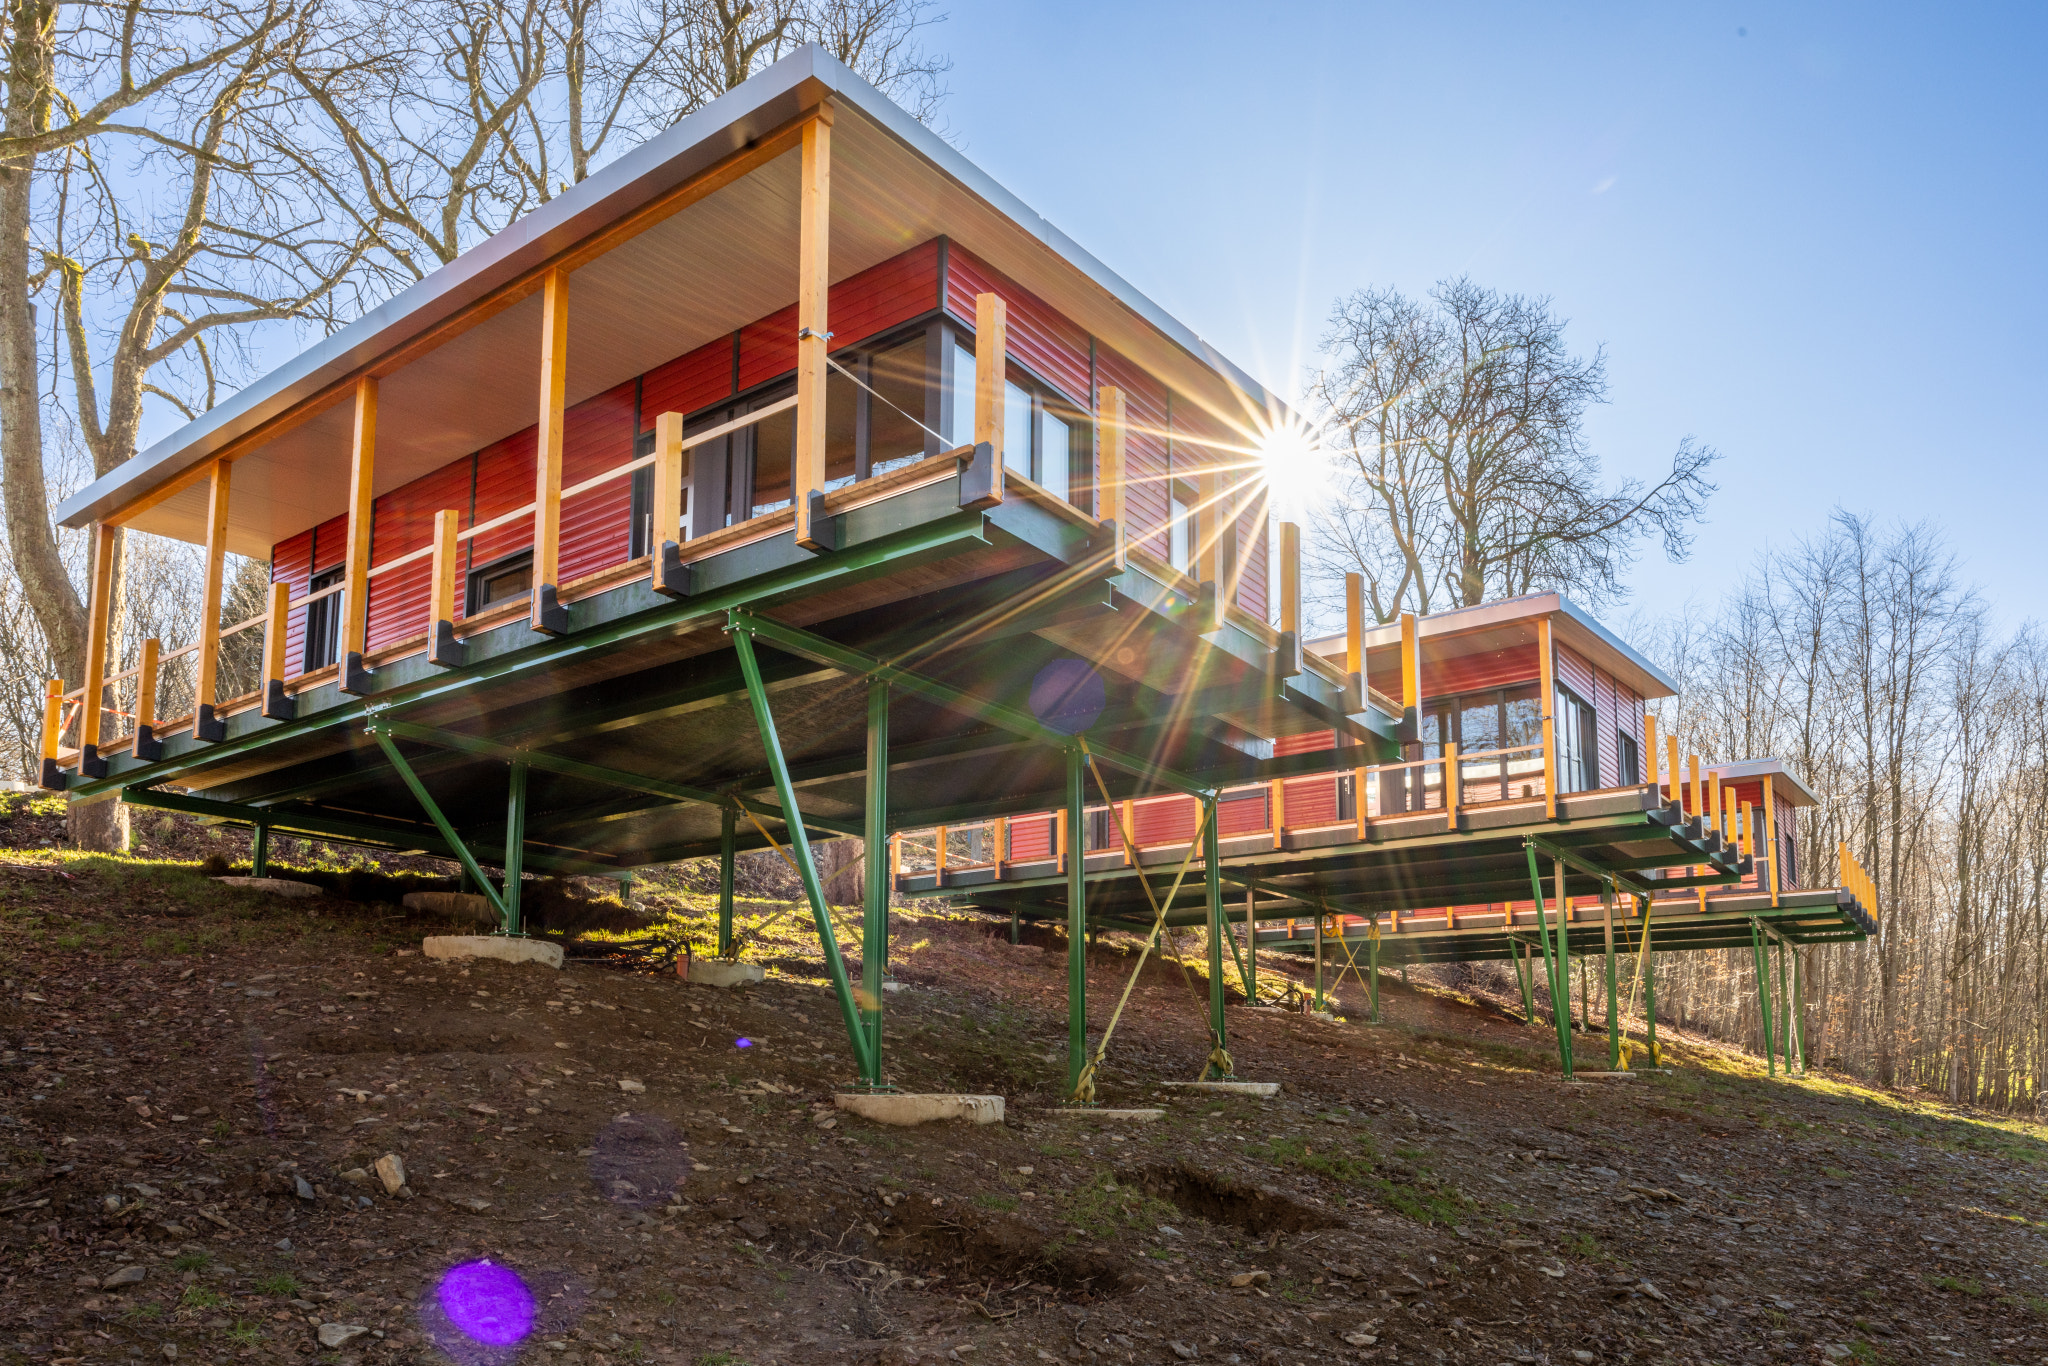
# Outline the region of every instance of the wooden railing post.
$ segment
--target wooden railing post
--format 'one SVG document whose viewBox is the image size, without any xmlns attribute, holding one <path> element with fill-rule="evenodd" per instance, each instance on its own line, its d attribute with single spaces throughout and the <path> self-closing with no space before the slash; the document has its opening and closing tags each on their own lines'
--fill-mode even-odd
<svg viewBox="0 0 2048 1366">
<path fill-rule="evenodd" d="M 649 549 L 651 554 L 650 588 L 664 596 L 681 597 L 689 594 L 689 568 L 682 563 L 680 542 L 686 536 L 680 531 L 683 501 L 683 414 L 669 411 L 656 418 Z"/>
<path fill-rule="evenodd" d="M 561 483 L 566 405 L 567 323 L 569 278 L 567 270 L 559 266 L 549 270 L 543 280 L 543 312 L 540 363 L 539 413 L 536 437 L 534 516 L 529 626 L 533 631 L 551 635 L 565 634 L 568 629 L 567 609 L 560 604 L 558 595 Z"/>
<path fill-rule="evenodd" d="M 98 753 L 103 713 L 106 669 L 112 609 L 111 599 L 113 566 L 120 529 L 114 525 L 103 522 L 94 524 L 88 621 L 87 648 L 84 669 L 80 731 L 80 773 L 89 779 L 107 776 L 107 763 Z"/>
<path fill-rule="evenodd" d="M 374 686 L 363 660 L 367 649 L 368 590 L 374 509 L 375 453 L 378 417 L 378 380 L 365 375 L 356 386 L 348 500 L 343 598 L 340 616 L 341 629 L 338 656 L 341 662 L 338 685 L 343 693 L 366 696 Z"/>
<path fill-rule="evenodd" d="M 291 590 L 289 582 L 274 581 L 270 584 L 262 656 L 262 716 L 275 720 L 291 720 L 295 718 L 295 700 L 286 692 L 287 652 Z"/>
<path fill-rule="evenodd" d="M 813 553 L 834 549 L 831 521 L 823 507 L 826 461 L 828 356 L 831 336 L 828 327 L 832 112 L 827 105 L 804 123 L 800 152 L 796 446 L 794 456 L 795 544 Z"/>
<path fill-rule="evenodd" d="M 1659 758 L 1656 742 L 1657 738 L 1655 717 L 1646 712 L 1643 718 L 1643 752 L 1646 762 L 1643 776 L 1661 802 L 1662 790 L 1659 775 Z"/>
<path fill-rule="evenodd" d="M 1284 778 L 1269 779 L 1269 803 L 1271 810 L 1271 819 L 1273 842 L 1273 848 L 1277 850 L 1284 848 L 1285 807 L 1286 803 Z"/>
<path fill-rule="evenodd" d="M 1706 796 L 1702 776 L 1701 762 L 1699 756 L 1695 754 L 1689 756 L 1691 787 L 1691 815 L 1701 822 L 1703 835 L 1713 828 L 1714 818 L 1706 805 Z"/>
<path fill-rule="evenodd" d="M 455 509 L 442 509 L 436 512 L 433 531 L 428 629 L 428 661 L 435 666 L 450 668 L 461 666 L 465 660 L 464 648 L 455 631 L 456 600 L 460 566 L 459 526 L 461 514 Z"/>
<path fill-rule="evenodd" d="M 1708 782 L 1709 801 L 1707 808 L 1708 831 L 1718 831 L 1725 839 L 1728 825 L 1724 803 L 1721 777 L 1717 770 L 1709 773 Z"/>
<path fill-rule="evenodd" d="M 993 875 L 996 880 L 1001 880 L 1007 856 L 1008 817 L 997 816 L 992 822 L 991 830 Z"/>
<path fill-rule="evenodd" d="M 1775 821 L 1773 781 L 1771 775 L 1766 774 L 1763 779 L 1762 792 L 1771 904 L 1775 908 L 1779 903 L 1780 887 L 1779 850 L 1775 827 Z"/>
<path fill-rule="evenodd" d="M 1005 301 L 993 293 L 980 293 L 975 299 L 975 371 L 973 445 L 971 459 L 961 468 L 959 505 L 963 508 L 985 508 L 1000 504 L 1005 494 L 1007 339 L 1007 314 Z M 1029 450 L 1021 453 L 1028 467 Z M 957 406 L 961 397 L 956 391 L 954 401 Z"/>
<path fill-rule="evenodd" d="M 1113 531 L 1113 564 L 1119 570 L 1124 569 L 1127 534 L 1126 483 L 1126 400 L 1122 389 L 1105 385 L 1099 390 L 1097 422 L 1099 441 L 1099 464 L 1094 497 L 1095 514 L 1100 521 L 1110 524 Z"/>
<path fill-rule="evenodd" d="M 195 739 L 205 742 L 219 742 L 225 739 L 225 725 L 215 714 L 227 524 L 232 466 L 225 460 L 216 460 L 212 468 L 209 489 L 199 637 L 195 665 Z"/>
<path fill-rule="evenodd" d="M 1546 813 L 1547 818 L 1555 819 L 1557 814 L 1559 770 L 1557 748 L 1555 663 L 1551 619 L 1545 615 L 1538 623 L 1539 679 Z"/>
<path fill-rule="evenodd" d="M 40 783 L 44 788 L 61 791 L 65 786 L 65 778 L 58 761 L 61 746 L 62 716 L 65 688 L 61 677 L 48 680 L 44 704 L 42 734 Z"/>
<path fill-rule="evenodd" d="M 1459 772 L 1458 747 L 1456 741 L 1447 741 L 1444 746 L 1443 779 L 1447 820 L 1447 829 L 1456 830 L 1458 826 L 1458 811 L 1461 795 L 1461 784 Z"/>
<path fill-rule="evenodd" d="M 156 703 L 160 672 L 161 644 L 155 637 L 143 640 L 137 675 L 135 719 L 132 754 L 138 761 L 154 762 L 162 758 L 162 743 L 155 737 Z"/>
<path fill-rule="evenodd" d="M 1680 761 L 1680 745 L 1674 730 L 1666 734 L 1668 797 L 1669 804 L 1682 810 L 1684 805 L 1684 776 Z"/>
<path fill-rule="evenodd" d="M 1298 666 L 1298 646 L 1301 632 L 1300 531 L 1298 524 L 1283 520 L 1279 525 L 1280 618 L 1279 629 L 1283 637 L 1282 651 L 1294 655 Z"/>
</svg>

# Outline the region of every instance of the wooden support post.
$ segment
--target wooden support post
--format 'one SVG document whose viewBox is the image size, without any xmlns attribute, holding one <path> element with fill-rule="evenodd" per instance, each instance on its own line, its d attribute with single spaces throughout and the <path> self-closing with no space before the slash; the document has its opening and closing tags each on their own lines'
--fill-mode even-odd
<svg viewBox="0 0 2048 1366">
<path fill-rule="evenodd" d="M 160 678 L 161 644 L 155 637 L 142 641 L 136 688 L 135 723 L 132 754 L 138 761 L 154 762 L 162 758 L 162 743 L 155 735 L 157 696 Z"/>
<path fill-rule="evenodd" d="M 1713 815 L 1707 807 L 1700 758 L 1697 754 L 1689 756 L 1691 791 L 1691 816 L 1700 822 L 1703 835 L 1713 829 Z"/>
<path fill-rule="evenodd" d="M 1762 794 L 1768 863 L 1769 890 L 1772 907 L 1778 907 L 1781 886 L 1779 848 L 1775 826 L 1775 806 L 1772 776 L 1767 774 L 1763 777 Z"/>
<path fill-rule="evenodd" d="M 1680 745 L 1674 730 L 1666 734 L 1666 771 L 1668 786 L 1668 804 L 1681 810 L 1684 806 L 1684 777 L 1680 762 Z"/>
<path fill-rule="evenodd" d="M 656 418 L 649 549 L 650 553 L 650 586 L 655 592 L 672 597 L 688 596 L 690 588 L 689 569 L 681 560 L 681 542 L 689 537 L 682 524 L 684 494 L 683 471 L 683 415 L 667 411 Z"/>
<path fill-rule="evenodd" d="M 1269 779 L 1269 804 L 1271 811 L 1272 839 L 1274 849 L 1278 850 L 1284 848 L 1285 803 L 1285 780 L 1281 778 Z"/>
<path fill-rule="evenodd" d="M 992 858 L 993 877 L 998 881 L 1002 880 L 1008 849 L 1008 817 L 999 816 L 994 818 L 991 824 Z"/>
<path fill-rule="evenodd" d="M 205 742 L 219 742 L 225 739 L 225 725 L 215 715 L 227 525 L 232 466 L 223 459 L 213 463 L 209 488 L 199 637 L 195 663 L 195 739 Z"/>
<path fill-rule="evenodd" d="M 1126 399 L 1122 390 L 1114 386 L 1103 386 L 1098 393 L 1097 429 L 1099 444 L 1098 471 L 1095 493 L 1095 512 L 1098 520 L 1110 524 L 1113 530 L 1113 564 L 1119 570 L 1124 569 L 1127 534 L 1126 483 Z"/>
<path fill-rule="evenodd" d="M 562 471 L 566 402 L 568 271 L 559 266 L 549 270 L 543 279 L 543 310 L 540 361 L 539 409 L 536 446 L 533 539 L 529 625 L 534 631 L 552 635 L 565 634 L 568 629 L 567 610 L 558 601 Z"/>
<path fill-rule="evenodd" d="M 949 826 L 941 825 L 936 827 L 935 886 L 944 886 L 948 867 Z M 1064 858 L 1064 831 L 1062 831 L 1062 858 Z"/>
<path fill-rule="evenodd" d="M 121 528 L 106 522 L 94 523 L 92 548 L 87 645 L 84 671 L 80 728 L 80 774 L 91 779 L 107 775 L 107 763 L 99 754 L 112 610 L 113 564 Z"/>
<path fill-rule="evenodd" d="M 1442 778 L 1447 830 L 1454 831 L 1459 828 L 1459 808 L 1461 793 L 1461 784 L 1459 775 L 1458 744 L 1454 741 L 1447 741 L 1444 746 L 1444 757 L 1442 763 Z"/>
<path fill-rule="evenodd" d="M 1546 616 L 1538 621 L 1539 704 L 1541 716 L 1544 784 L 1547 818 L 1553 820 L 1557 817 L 1559 768 L 1557 761 L 1557 735 L 1555 661 L 1551 619 Z"/>
<path fill-rule="evenodd" d="M 1123 840 L 1118 841 L 1122 851 L 1125 866 L 1133 866 L 1135 861 L 1134 852 L 1136 841 L 1136 829 L 1134 817 L 1134 801 L 1127 799 L 1121 805 L 1121 817 L 1124 829 L 1132 834 L 1131 840 L 1127 845 Z"/>
<path fill-rule="evenodd" d="M 1364 609 L 1363 576 L 1356 572 L 1347 572 L 1344 577 L 1346 650 L 1345 669 L 1352 693 L 1348 705 L 1354 711 L 1363 710 L 1367 685 L 1364 643 Z"/>
<path fill-rule="evenodd" d="M 1292 647 L 1283 642 L 1282 649 L 1297 658 L 1302 625 L 1300 528 L 1295 522 L 1283 521 L 1279 523 L 1280 619 L 1279 626 L 1282 635 L 1294 643 Z"/>
<path fill-rule="evenodd" d="M 295 700 L 286 692 L 287 652 L 291 588 L 288 582 L 275 581 L 270 585 L 262 651 L 261 714 L 268 720 L 290 720 L 295 718 Z"/>
<path fill-rule="evenodd" d="M 1646 760 L 1646 770 L 1644 777 L 1659 800 L 1663 801 L 1663 790 L 1660 777 L 1655 717 L 1646 713 L 1643 719 L 1643 753 Z"/>
<path fill-rule="evenodd" d="M 370 567 L 374 505 L 375 452 L 377 437 L 379 390 L 376 378 L 365 376 L 356 385 L 347 514 L 346 546 L 339 654 L 341 662 L 339 688 L 346 693 L 366 696 L 374 687 L 363 661 L 367 648 L 368 572 Z"/>
<path fill-rule="evenodd" d="M 455 631 L 457 586 L 460 575 L 459 512 L 453 508 L 436 511 L 433 532 L 427 628 L 429 664 L 446 668 L 460 667 L 465 661 L 465 650 Z"/>
<path fill-rule="evenodd" d="M 54 678 L 48 681 L 45 694 L 41 743 L 41 765 L 40 784 L 46 789 L 62 791 L 66 785 L 64 776 L 58 762 L 63 726 L 62 715 L 65 689 L 62 679 Z"/>
<path fill-rule="evenodd" d="M 1729 824 L 1726 812 L 1721 777 L 1717 770 L 1709 773 L 1708 784 L 1707 829 L 1711 832 L 1718 832 L 1726 839 Z"/>
<path fill-rule="evenodd" d="M 795 543 L 804 550 L 819 552 L 835 549 L 831 522 L 823 507 L 826 462 L 828 367 L 831 334 L 828 325 L 832 115 L 829 106 L 820 108 L 803 126 L 800 170 L 796 443 L 794 467 Z"/>
<path fill-rule="evenodd" d="M 973 449 L 969 463 L 961 469 L 960 503 L 963 508 L 984 508 L 998 505 L 1004 498 L 1006 458 L 1013 453 L 1006 450 L 1007 337 L 1006 304 L 993 292 L 976 295 L 975 371 Z M 1020 454 L 1020 468 L 1028 468 L 1029 449 Z"/>
</svg>

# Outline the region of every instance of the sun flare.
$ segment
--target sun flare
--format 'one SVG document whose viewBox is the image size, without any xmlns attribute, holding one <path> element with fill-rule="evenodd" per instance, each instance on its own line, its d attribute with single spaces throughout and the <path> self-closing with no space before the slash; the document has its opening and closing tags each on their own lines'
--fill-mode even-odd
<svg viewBox="0 0 2048 1366">
<path fill-rule="evenodd" d="M 1284 520 L 1301 520 L 1328 486 L 1329 466 L 1319 432 L 1291 413 L 1259 439 L 1259 454 L 1263 475 L 1270 489 L 1275 510 Z"/>
</svg>

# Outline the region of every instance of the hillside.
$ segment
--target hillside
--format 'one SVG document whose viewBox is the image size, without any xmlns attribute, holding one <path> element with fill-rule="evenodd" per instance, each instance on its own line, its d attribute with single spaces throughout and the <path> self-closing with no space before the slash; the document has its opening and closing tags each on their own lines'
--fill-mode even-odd
<svg viewBox="0 0 2048 1366">
<path fill-rule="evenodd" d="M 1565 1085 L 1545 1035 L 1488 998 L 1387 981 L 1382 1027 L 1232 1008 L 1238 1074 L 1284 1083 L 1273 1101 L 1172 1093 L 1153 1083 L 1195 1076 L 1205 1052 L 1196 997 L 1172 964 L 1149 967 L 1122 1022 L 1101 1099 L 1165 1107 L 1157 1123 L 1118 1123 L 1051 1113 L 1063 1071 L 1064 944 L 1009 945 L 1006 928 L 971 914 L 905 911 L 895 921 L 887 1046 L 892 1078 L 908 1090 L 1000 1091 L 1010 1102 L 1005 1125 L 880 1129 L 830 1107 L 848 1066 L 836 1010 L 793 916 L 772 924 L 752 952 L 772 966 L 766 986 L 722 994 L 622 958 L 576 958 L 567 970 L 437 964 L 416 952 L 432 925 L 378 900 L 284 900 L 222 887 L 188 864 L 69 856 L 26 841 L 0 856 L 5 992 L 0 1004 L 0 1348 L 9 1360 L 60 1366 L 123 1359 L 507 1363 L 523 1344 L 562 1366 L 797 1362 L 1455 1362 L 2040 1361 L 2048 1358 L 2042 1234 L 2048 1131 L 1821 1078 L 1765 1080 L 1751 1059 L 1680 1039 L 1671 1076 Z M 1090 990 L 1099 1029 L 1133 960 L 1115 936 L 1092 955 Z M 705 898 L 679 884 L 648 889 L 670 935 L 705 934 Z M 376 1165 L 402 1159 L 405 1185 L 389 1195 Z"/>
</svg>

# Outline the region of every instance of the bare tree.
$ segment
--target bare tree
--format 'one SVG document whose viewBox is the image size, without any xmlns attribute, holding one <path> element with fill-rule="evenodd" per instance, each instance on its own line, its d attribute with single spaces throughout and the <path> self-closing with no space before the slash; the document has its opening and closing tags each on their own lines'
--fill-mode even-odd
<svg viewBox="0 0 2048 1366">
<path fill-rule="evenodd" d="M 1621 575 L 1644 537 L 1660 537 L 1667 557 L 1681 561 L 1689 551 L 1690 529 L 1714 487 L 1705 477 L 1716 453 L 1686 438 L 1657 483 L 1628 479 L 1607 490 L 1584 432 L 1586 413 L 1608 395 L 1603 353 L 1573 356 L 1548 300 L 1499 293 L 1462 278 L 1439 283 L 1422 303 L 1389 289 L 1361 291 L 1338 302 L 1324 344 L 1332 362 L 1310 387 L 1338 454 L 1345 491 L 1321 512 L 1319 556 L 1326 570 L 1362 572 L 1371 608 L 1382 622 L 1405 610 L 1431 611 L 1549 588 L 1568 591 L 1595 605 L 1621 596 Z"/>
</svg>

